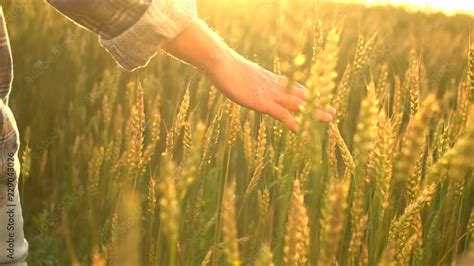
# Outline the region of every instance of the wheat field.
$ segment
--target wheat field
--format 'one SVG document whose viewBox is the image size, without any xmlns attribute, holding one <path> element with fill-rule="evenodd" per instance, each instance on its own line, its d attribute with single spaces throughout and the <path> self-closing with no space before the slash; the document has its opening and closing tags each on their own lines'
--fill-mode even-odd
<svg viewBox="0 0 474 266">
<path fill-rule="evenodd" d="M 352 5 L 316 4 L 312 1 L 257 1 L 199 0 L 199 13 L 235 49 L 261 65 L 305 85 L 308 103 L 298 117 L 301 130 L 293 133 L 269 117 L 240 107 L 220 94 L 200 72 L 165 55 L 158 55 L 147 68 L 134 73 L 123 72 L 98 44 L 95 36 L 73 25 L 40 1 L 2 1 L 11 39 L 15 64 L 15 81 L 10 103 L 18 121 L 22 143 L 20 154 L 22 169 L 20 188 L 30 250 L 28 262 L 32 265 L 455 265 L 472 265 L 474 261 L 474 105 L 474 43 L 470 39 L 474 18 L 466 15 L 448 16 L 437 14 L 412 13 L 389 7 L 368 8 Z M 331 105 L 338 110 L 337 121 L 328 125 L 312 120 L 311 115 L 318 107 Z"/>
</svg>

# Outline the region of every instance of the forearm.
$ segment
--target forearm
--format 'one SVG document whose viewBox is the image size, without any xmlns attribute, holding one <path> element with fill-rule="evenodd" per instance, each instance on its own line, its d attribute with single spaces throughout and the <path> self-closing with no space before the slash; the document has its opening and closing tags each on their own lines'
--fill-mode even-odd
<svg viewBox="0 0 474 266">
<path fill-rule="evenodd" d="M 210 81 L 226 96 L 235 102 L 243 106 L 259 112 L 266 113 L 281 121 L 294 131 L 299 127 L 290 111 L 299 112 L 301 106 L 304 102 L 304 87 L 295 83 L 288 93 L 286 88 L 287 82 L 283 76 L 279 76 L 244 58 L 227 46 L 222 39 L 201 20 L 195 18 L 183 31 L 174 38 L 164 43 L 162 47 L 168 53 L 202 70 Z M 334 115 L 319 110 L 315 115 L 321 121 L 330 122 Z"/>
<path fill-rule="evenodd" d="M 236 56 L 235 52 L 211 29 L 201 19 L 196 19 L 175 38 L 167 41 L 163 45 L 163 50 L 177 58 L 190 64 L 198 68 L 204 72 L 209 73 L 216 69 Z"/>
</svg>

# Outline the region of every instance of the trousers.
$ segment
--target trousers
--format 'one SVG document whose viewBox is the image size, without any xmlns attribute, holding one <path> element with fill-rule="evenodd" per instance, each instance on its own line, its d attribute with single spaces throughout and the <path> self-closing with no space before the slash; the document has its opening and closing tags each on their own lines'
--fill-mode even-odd
<svg viewBox="0 0 474 266">
<path fill-rule="evenodd" d="M 3 11 L 0 5 L 0 112 L 0 265 L 26 265 L 25 261 L 28 251 L 28 243 L 25 238 L 23 228 L 23 219 L 19 193 L 18 188 L 18 182 L 20 175 L 20 165 L 18 157 L 18 152 L 20 143 L 19 138 L 19 134 L 15 118 L 8 104 L 8 98 L 11 91 L 13 76 L 13 63 L 9 40 L 4 18 Z"/>
</svg>

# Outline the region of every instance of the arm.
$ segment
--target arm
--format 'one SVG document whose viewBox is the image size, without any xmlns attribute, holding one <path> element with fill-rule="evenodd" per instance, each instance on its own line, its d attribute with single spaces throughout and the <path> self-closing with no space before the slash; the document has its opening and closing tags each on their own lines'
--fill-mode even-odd
<svg viewBox="0 0 474 266">
<path fill-rule="evenodd" d="M 102 10 L 94 0 L 48 0 L 57 8 L 67 14 L 75 21 L 100 35 L 100 43 L 108 50 L 121 66 L 129 70 L 145 66 L 152 57 L 161 49 L 178 58 L 202 70 L 210 80 L 221 92 L 232 100 L 243 106 L 259 112 L 266 113 L 286 124 L 291 130 L 296 131 L 298 126 L 291 112 L 299 112 L 299 106 L 304 103 L 304 87 L 298 84 L 294 85 L 288 93 L 286 89 L 286 79 L 282 76 L 277 75 L 244 58 L 227 46 L 204 22 L 197 18 L 194 1 L 190 0 L 164 0 L 160 1 L 116 0 L 109 0 L 107 8 Z M 104 17 L 108 17 L 111 12 L 116 14 L 122 12 L 128 12 L 128 10 L 119 10 L 112 4 L 119 2 L 136 3 L 137 10 L 145 1 L 149 5 L 142 15 L 136 11 L 136 22 L 123 31 L 124 26 L 111 26 L 106 23 L 89 23 Z M 329 123 L 332 119 L 335 111 L 331 109 L 329 112 L 318 111 L 315 118 Z M 88 7 L 87 11 L 75 16 L 78 12 Z M 76 6 L 70 6 L 70 2 L 75 2 Z M 102 16 L 96 12 L 103 12 Z M 125 22 L 116 24 L 125 25 Z M 99 28 L 93 25 L 102 25 Z M 94 15 L 83 16 L 90 13 Z M 133 20 L 129 18 L 128 23 Z"/>
<path fill-rule="evenodd" d="M 168 53 L 201 69 L 215 86 L 227 97 L 243 106 L 259 112 L 268 114 L 284 123 L 295 132 L 298 126 L 291 112 L 299 112 L 299 106 L 304 103 L 304 87 L 296 83 L 288 93 L 286 89 L 286 78 L 275 74 L 244 58 L 230 48 L 201 20 L 196 19 L 176 37 L 164 43 L 163 48 Z M 331 109 L 328 113 L 320 111 L 316 114 L 316 118 L 325 122 L 331 122 L 335 111 Z"/>
</svg>

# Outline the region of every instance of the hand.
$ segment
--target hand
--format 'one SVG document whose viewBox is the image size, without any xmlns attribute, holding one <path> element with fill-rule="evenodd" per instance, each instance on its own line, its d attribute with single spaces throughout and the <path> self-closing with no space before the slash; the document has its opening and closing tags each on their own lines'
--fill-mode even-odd
<svg viewBox="0 0 474 266">
<path fill-rule="evenodd" d="M 277 75 L 242 57 L 230 48 L 201 20 L 195 20 L 186 29 L 173 39 L 169 40 L 163 45 L 163 49 L 172 55 L 201 69 L 215 86 L 225 95 L 238 104 L 256 111 L 268 114 L 284 123 L 293 131 L 297 131 L 298 126 L 291 112 L 298 112 L 305 101 L 304 89 L 302 85 L 295 83 L 290 90 L 286 91 L 287 79 L 282 76 Z M 316 119 L 326 122 L 331 122 L 335 114 L 334 108 L 330 108 L 327 112 L 320 110 L 315 113 Z"/>
<path fill-rule="evenodd" d="M 229 49 L 228 51 L 217 55 L 219 63 L 209 66 L 208 70 L 206 74 L 212 83 L 226 96 L 235 102 L 243 106 L 259 112 L 268 114 L 287 125 L 293 131 L 297 131 L 298 127 L 297 123 L 291 112 L 300 112 L 300 106 L 305 105 L 305 99 L 304 88 L 301 84 L 295 83 L 288 92 L 287 88 L 288 80 L 284 77 L 273 73 L 246 59 Z M 323 122 L 331 122 L 336 113 L 335 109 L 331 107 L 327 112 L 320 110 L 316 111 L 315 118 Z"/>
</svg>

